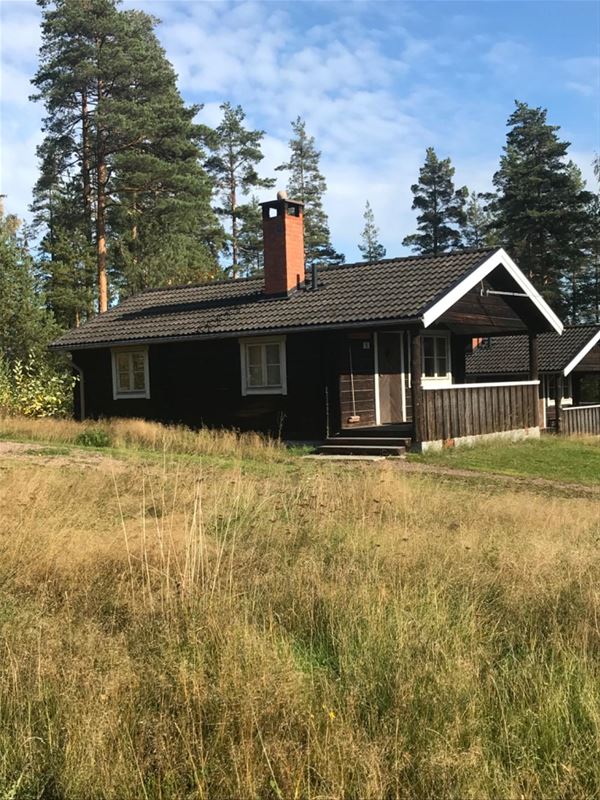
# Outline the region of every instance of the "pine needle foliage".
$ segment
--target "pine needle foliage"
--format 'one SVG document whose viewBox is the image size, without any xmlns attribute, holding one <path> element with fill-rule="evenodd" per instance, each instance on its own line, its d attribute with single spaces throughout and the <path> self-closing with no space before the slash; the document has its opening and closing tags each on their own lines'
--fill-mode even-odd
<svg viewBox="0 0 600 800">
<path fill-rule="evenodd" d="M 286 171 L 288 175 L 287 191 L 290 198 L 302 202 L 304 206 L 304 228 L 305 262 L 308 269 L 315 264 L 339 264 L 344 262 L 345 257 L 334 249 L 331 243 L 328 217 L 323 207 L 323 198 L 327 189 L 326 181 L 320 169 L 321 152 L 317 150 L 314 137 L 307 133 L 305 121 L 300 117 L 291 123 L 293 135 L 289 142 L 290 152 L 290 160 L 276 167 L 276 171 Z"/>
<path fill-rule="evenodd" d="M 257 204 L 254 200 L 248 204 L 240 203 L 241 198 L 258 188 L 268 188 L 274 186 L 274 179 L 260 177 L 257 168 L 263 157 L 261 146 L 265 131 L 248 129 L 244 124 L 246 114 L 239 105 L 235 107 L 227 102 L 220 106 L 224 117 L 214 133 L 213 153 L 205 164 L 214 181 L 220 205 L 216 207 L 216 214 L 227 222 L 226 250 L 232 261 L 227 271 L 234 278 L 253 271 L 254 266 L 257 228 Z M 254 242 L 249 244 L 250 237 Z"/>
<path fill-rule="evenodd" d="M 403 245 L 411 248 L 419 254 L 435 256 L 448 250 L 459 248 L 461 241 L 460 227 L 465 223 L 465 203 L 468 192 L 465 186 L 456 191 L 453 180 L 455 171 L 449 158 L 439 159 L 433 147 L 429 147 L 426 152 L 425 162 L 419 173 L 418 183 L 411 185 L 411 191 L 414 197 L 412 208 L 420 212 L 417 217 L 418 231 L 404 238 Z"/>
<path fill-rule="evenodd" d="M 379 240 L 379 230 L 375 223 L 374 213 L 368 200 L 367 199 L 363 216 L 365 223 L 361 236 L 361 241 L 358 245 L 359 250 L 363 256 L 364 260 L 368 262 L 378 261 L 384 258 L 386 254 L 386 250 Z"/>
<path fill-rule="evenodd" d="M 579 169 L 568 158 L 570 143 L 559 138 L 560 126 L 548 124 L 546 108 L 533 107 L 516 100 L 515 109 L 507 121 L 509 130 L 499 168 L 493 179 L 497 194 L 491 205 L 500 239 L 520 266 L 555 310 L 571 321 L 578 320 L 582 299 L 579 288 L 586 264 L 585 241 L 590 219 L 589 208 L 593 198 L 585 188 Z"/>
<path fill-rule="evenodd" d="M 189 270 L 190 241 L 196 252 L 196 277 L 214 268 L 209 250 L 201 246 L 217 228 L 210 206 L 211 184 L 201 166 L 203 129 L 192 122 L 200 107 L 185 107 L 176 86 L 176 76 L 153 31 L 158 20 L 138 10 L 122 10 L 115 0 L 38 0 L 43 12 L 42 37 L 38 70 L 32 82 L 38 91 L 33 98 L 45 104 L 44 140 L 39 150 L 41 174 L 36 193 L 36 203 L 45 210 L 47 225 L 53 224 L 48 250 L 50 275 L 55 261 L 64 272 L 64 259 L 58 259 L 52 245 L 60 235 L 68 237 L 72 231 L 92 247 L 96 264 L 96 298 L 100 312 L 108 307 L 110 278 L 113 296 L 179 278 L 179 269 Z M 88 297 L 77 296 L 78 307 L 70 309 L 73 316 L 90 313 Z M 160 273 L 151 256 L 157 253 L 164 272 Z M 166 239 L 168 260 L 160 250 Z M 76 190 L 65 197 L 65 186 Z M 67 272 L 73 271 L 73 264 L 66 264 Z"/>
</svg>

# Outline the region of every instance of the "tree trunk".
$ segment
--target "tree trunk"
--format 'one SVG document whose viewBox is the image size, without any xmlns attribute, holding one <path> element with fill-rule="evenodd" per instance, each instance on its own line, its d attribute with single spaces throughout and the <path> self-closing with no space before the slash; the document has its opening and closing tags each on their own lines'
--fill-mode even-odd
<svg viewBox="0 0 600 800">
<path fill-rule="evenodd" d="M 230 176 L 230 200 L 232 220 L 232 277 L 237 278 L 238 268 L 239 246 L 238 239 L 237 216 L 237 202 L 235 180 L 235 175 L 232 168 Z"/>
<path fill-rule="evenodd" d="M 106 263 L 107 259 L 106 246 L 106 190 L 108 177 L 107 172 L 106 156 L 104 146 L 102 116 L 102 103 L 104 92 L 103 80 L 99 77 L 97 81 L 96 137 L 97 200 L 96 215 L 96 244 L 97 266 L 98 298 L 98 312 L 102 313 L 108 310 L 108 284 Z"/>
<path fill-rule="evenodd" d="M 98 311 L 102 313 L 108 310 L 108 286 L 106 266 L 106 193 L 107 170 L 103 155 L 98 159 L 98 182 L 97 205 L 97 265 L 98 287 Z"/>
<path fill-rule="evenodd" d="M 84 214 L 86 222 L 86 235 L 89 243 L 92 241 L 92 198 L 90 156 L 90 140 L 87 91 L 83 90 L 82 95 L 82 176 Z"/>
</svg>

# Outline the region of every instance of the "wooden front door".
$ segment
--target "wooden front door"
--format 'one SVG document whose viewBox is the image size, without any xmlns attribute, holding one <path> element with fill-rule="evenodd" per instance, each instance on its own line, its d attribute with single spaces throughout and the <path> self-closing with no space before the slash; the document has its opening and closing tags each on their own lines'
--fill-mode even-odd
<svg viewBox="0 0 600 800">
<path fill-rule="evenodd" d="M 380 424 L 400 423 L 406 420 L 405 375 L 403 345 L 403 333 L 398 331 L 378 332 L 377 339 L 379 403 L 379 420 Z"/>
</svg>

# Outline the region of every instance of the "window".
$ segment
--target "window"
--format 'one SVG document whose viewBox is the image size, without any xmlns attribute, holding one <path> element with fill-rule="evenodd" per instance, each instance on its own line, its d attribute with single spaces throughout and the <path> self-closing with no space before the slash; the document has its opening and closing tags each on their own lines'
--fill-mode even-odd
<svg viewBox="0 0 600 800">
<path fill-rule="evenodd" d="M 264 339 L 248 339 L 240 341 L 241 353 L 242 383 L 242 394 L 287 394 L 285 350 L 285 337 Z"/>
<path fill-rule="evenodd" d="M 441 334 L 439 335 L 429 335 L 423 336 L 423 379 L 450 380 L 451 376 L 450 362 L 449 339 L 447 335 Z"/>
<path fill-rule="evenodd" d="M 149 383 L 148 353 L 146 348 L 137 348 L 135 349 L 118 349 L 112 351 L 113 385 L 113 399 L 136 398 L 150 398 Z"/>
</svg>

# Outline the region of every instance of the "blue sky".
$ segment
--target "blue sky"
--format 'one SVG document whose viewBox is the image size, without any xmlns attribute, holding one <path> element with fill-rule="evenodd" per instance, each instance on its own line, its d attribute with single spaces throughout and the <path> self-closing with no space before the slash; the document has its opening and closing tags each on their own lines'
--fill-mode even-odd
<svg viewBox="0 0 600 800">
<path fill-rule="evenodd" d="M 250 125 L 265 129 L 263 174 L 283 177 L 272 169 L 286 159 L 291 120 L 301 114 L 322 153 L 322 168 L 330 186 L 325 201 L 335 246 L 351 260 L 356 258 L 365 200 L 370 199 L 389 256 L 402 253 L 401 239 L 415 228 L 409 185 L 415 181 L 427 146 L 434 146 L 440 156 L 453 158 L 457 183 L 479 191 L 488 189 L 505 139 L 506 123 L 515 98 L 548 108 L 550 121 L 561 126 L 561 135 L 572 143 L 570 154 L 590 182 L 592 154 L 600 150 L 600 3 L 579 1 L 433 2 L 209 2 L 150 0 L 127 0 L 126 5 L 145 9 L 163 20 L 157 32 L 179 75 L 179 85 L 186 102 L 205 103 L 199 119 L 214 125 L 220 120 L 219 104 L 225 100 L 244 106 Z M 0 118 L 1 126 L 0 191 L 7 195 L 7 209 L 26 218 L 36 173 L 35 147 L 41 139 L 41 108 L 27 100 L 39 45 L 39 9 L 30 0 L 0 0 Z"/>
</svg>

